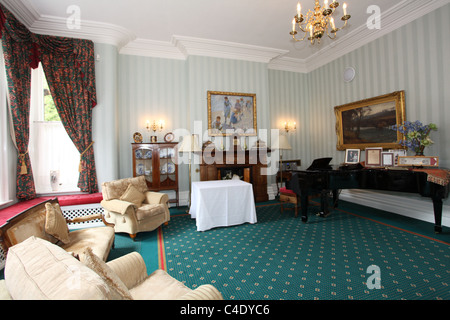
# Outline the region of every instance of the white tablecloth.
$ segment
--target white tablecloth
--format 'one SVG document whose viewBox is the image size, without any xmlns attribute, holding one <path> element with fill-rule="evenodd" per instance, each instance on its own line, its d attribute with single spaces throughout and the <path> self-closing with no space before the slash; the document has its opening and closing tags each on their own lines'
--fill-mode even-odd
<svg viewBox="0 0 450 320">
<path fill-rule="evenodd" d="M 246 223 L 257 223 L 254 198 L 252 185 L 243 181 L 237 180 L 220 180 L 216 181 L 192 182 L 192 194 L 190 211 L 191 217 L 196 219 L 197 231 L 203 231 L 216 227 L 231 226 Z"/>
</svg>

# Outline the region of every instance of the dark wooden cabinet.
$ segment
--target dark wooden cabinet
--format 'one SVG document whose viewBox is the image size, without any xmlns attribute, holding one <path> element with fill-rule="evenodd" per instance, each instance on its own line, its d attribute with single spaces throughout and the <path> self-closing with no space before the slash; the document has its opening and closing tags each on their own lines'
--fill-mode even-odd
<svg viewBox="0 0 450 320">
<path fill-rule="evenodd" d="M 133 176 L 135 177 L 143 175 L 145 176 L 149 190 L 158 192 L 160 191 L 173 190 L 176 194 L 176 199 L 171 199 L 170 202 L 174 202 L 179 206 L 178 166 L 176 159 L 177 154 L 176 149 L 177 143 L 133 143 L 132 146 L 133 170 Z"/>
<path fill-rule="evenodd" d="M 201 181 L 219 180 L 224 178 L 228 174 L 237 174 L 241 179 L 250 183 L 253 185 L 254 198 L 256 202 L 261 202 L 268 201 L 267 184 L 267 175 L 263 174 L 266 167 L 267 153 L 271 151 L 266 149 L 258 150 L 242 150 L 238 147 L 235 147 L 234 150 L 228 151 L 204 150 L 202 157 L 202 161 L 200 165 L 200 177 Z"/>
</svg>

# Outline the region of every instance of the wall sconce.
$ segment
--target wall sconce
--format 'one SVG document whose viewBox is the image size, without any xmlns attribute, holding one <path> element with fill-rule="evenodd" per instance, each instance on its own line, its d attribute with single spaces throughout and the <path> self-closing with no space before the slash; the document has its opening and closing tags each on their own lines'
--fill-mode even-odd
<svg viewBox="0 0 450 320">
<path fill-rule="evenodd" d="M 284 130 L 287 132 L 285 133 L 294 132 L 296 131 L 296 122 L 290 123 L 292 122 L 285 122 L 284 125 Z"/>
<path fill-rule="evenodd" d="M 158 131 L 162 131 L 164 127 L 164 122 L 163 120 L 159 120 L 158 123 L 154 120 L 152 125 L 150 125 L 150 121 L 147 120 L 147 127 L 146 127 L 149 132 L 150 130 L 150 129 L 154 132 Z"/>
</svg>

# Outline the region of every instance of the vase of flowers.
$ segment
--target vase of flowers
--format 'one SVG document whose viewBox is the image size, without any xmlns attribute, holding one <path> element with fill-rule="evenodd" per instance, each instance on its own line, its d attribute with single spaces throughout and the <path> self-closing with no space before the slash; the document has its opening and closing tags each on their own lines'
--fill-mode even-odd
<svg viewBox="0 0 450 320">
<path fill-rule="evenodd" d="M 391 127 L 392 129 L 397 131 L 404 135 L 404 139 L 400 141 L 401 145 L 406 147 L 415 152 L 416 156 L 423 156 L 425 147 L 432 145 L 434 143 L 429 136 L 432 131 L 436 131 L 437 127 L 435 124 L 431 123 L 427 125 L 423 125 L 420 121 L 411 122 L 406 120 L 402 125 L 396 125 Z"/>
</svg>

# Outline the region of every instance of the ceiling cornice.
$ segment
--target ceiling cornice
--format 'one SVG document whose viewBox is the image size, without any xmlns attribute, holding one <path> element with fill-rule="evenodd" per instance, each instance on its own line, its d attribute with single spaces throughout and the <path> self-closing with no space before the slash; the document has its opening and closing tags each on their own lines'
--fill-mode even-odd
<svg viewBox="0 0 450 320">
<path fill-rule="evenodd" d="M 371 30 L 364 25 L 354 29 L 346 35 L 333 41 L 318 52 L 305 59 L 297 59 L 284 56 L 289 52 L 279 49 L 269 48 L 236 43 L 174 35 L 170 42 L 141 39 L 125 28 L 116 25 L 82 20 L 79 29 L 71 29 L 66 26 L 67 20 L 63 18 L 43 15 L 39 13 L 30 0 L 0 0 L 13 14 L 33 32 L 41 34 L 87 39 L 100 43 L 112 44 L 117 47 L 121 54 L 137 55 L 173 59 L 184 60 L 191 55 L 205 56 L 267 63 L 269 69 L 307 73 L 312 71 L 380 37 L 393 31 L 418 18 L 449 3 L 450 0 L 405 0 L 388 10 L 382 13 L 382 27 L 378 30 Z"/>
<path fill-rule="evenodd" d="M 299 60 L 299 63 L 303 63 L 306 67 L 308 73 L 324 65 L 373 41 L 437 9 L 444 5 L 450 3 L 450 0 L 405 0 L 388 10 L 382 13 L 381 27 L 379 30 L 375 29 L 370 29 L 363 25 L 353 30 L 344 37 L 333 41 L 330 45 L 304 60 Z M 404 10 L 407 6 L 408 10 Z"/>
<path fill-rule="evenodd" d="M 170 42 L 156 41 L 152 40 L 140 39 L 139 38 L 127 44 L 119 50 L 120 54 L 133 55 L 151 57 L 164 58 L 182 60 L 186 60 L 186 55 L 182 53 L 179 49 Z"/>
<path fill-rule="evenodd" d="M 172 43 L 186 56 L 194 55 L 199 56 L 205 56 L 221 58 L 241 60 L 265 63 L 269 63 L 273 59 L 288 53 L 289 52 L 285 50 L 263 47 L 236 43 L 205 39 L 174 35 L 172 39 Z"/>
</svg>

